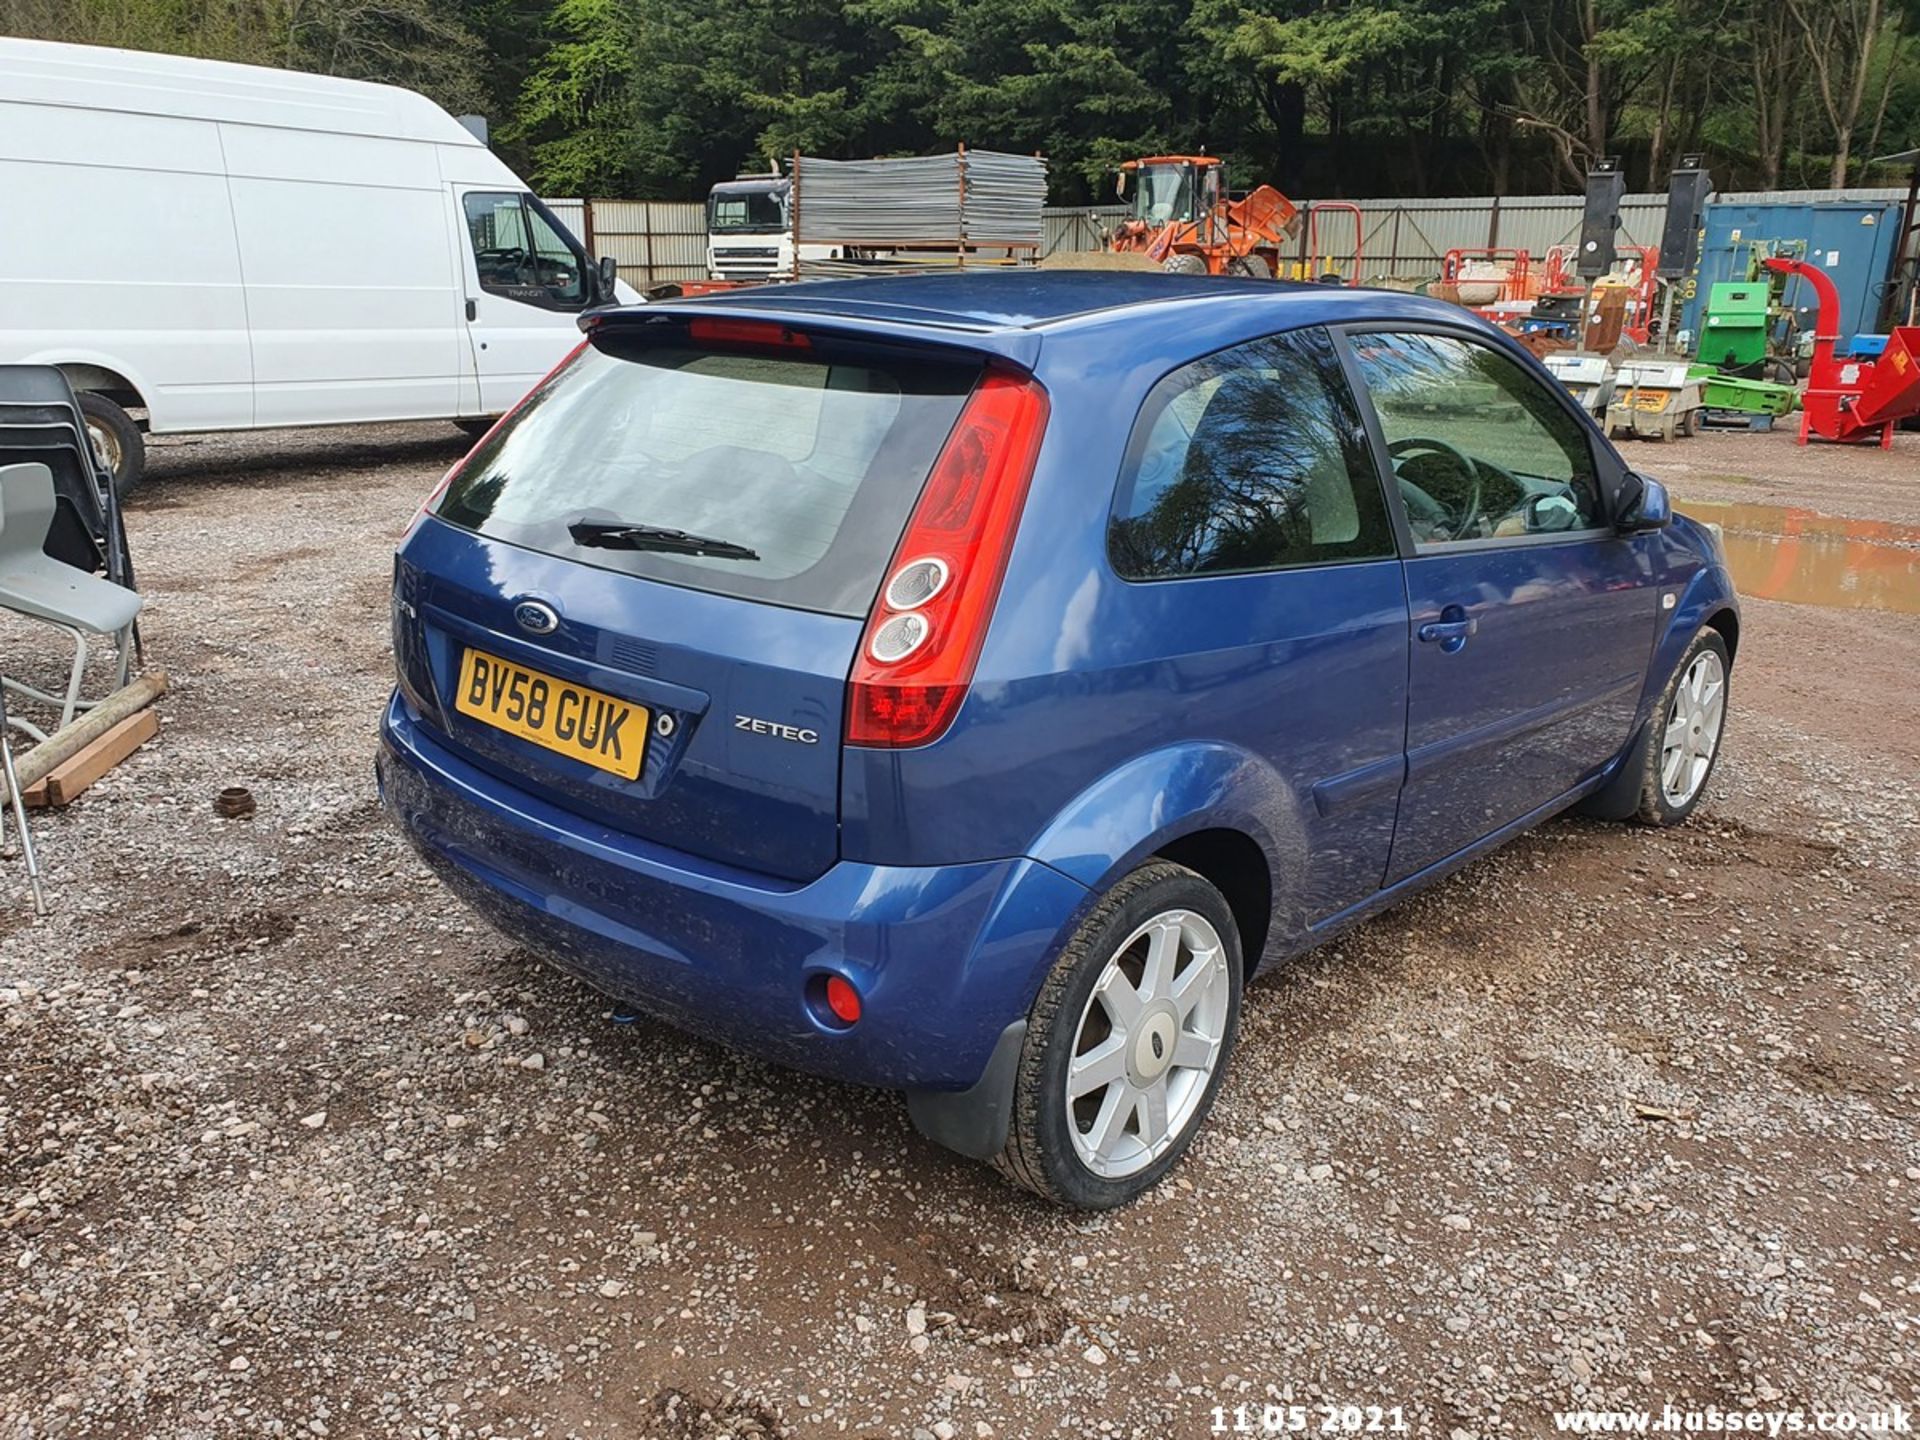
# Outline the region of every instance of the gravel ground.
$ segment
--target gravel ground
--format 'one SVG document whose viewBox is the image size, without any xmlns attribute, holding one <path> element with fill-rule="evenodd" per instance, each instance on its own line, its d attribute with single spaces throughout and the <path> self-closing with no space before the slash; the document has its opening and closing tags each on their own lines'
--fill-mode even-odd
<svg viewBox="0 0 1920 1440">
<path fill-rule="evenodd" d="M 1547 1434 L 1565 1406 L 1881 1406 L 1920 1395 L 1920 1027 L 1914 940 L 1920 925 L 1920 617 L 1754 601 L 1735 675 L 1732 733 L 1713 797 L 1689 826 L 1663 834 L 1563 819 L 1252 988 L 1239 1052 L 1209 1128 L 1174 1180 L 1129 1210 L 1095 1218 L 1050 1210 L 914 1135 L 896 1098 L 789 1075 L 647 1023 L 613 1025 L 606 1003 L 468 919 L 379 816 L 370 775 L 374 720 L 388 686 L 386 580 L 392 539 L 463 442 L 442 426 L 153 442 L 153 476 L 130 513 L 152 654 L 175 677 L 160 738 L 67 811 L 36 822 L 56 913 L 28 924 L 18 859 L 0 861 L 0 1435 L 1196 1436 L 1210 1432 L 1213 1408 L 1276 1398 L 1400 1406 L 1415 1433 L 1468 1437 Z M 1797 450 L 1781 436 L 1703 439 L 1634 453 L 1686 497 L 1788 500 L 1901 521 L 1917 519 L 1914 436 L 1893 454 Z M 254 790 L 257 815 L 223 821 L 209 802 L 232 783 Z M 0 664 L 19 664 L 20 632 L 0 629 Z"/>
</svg>

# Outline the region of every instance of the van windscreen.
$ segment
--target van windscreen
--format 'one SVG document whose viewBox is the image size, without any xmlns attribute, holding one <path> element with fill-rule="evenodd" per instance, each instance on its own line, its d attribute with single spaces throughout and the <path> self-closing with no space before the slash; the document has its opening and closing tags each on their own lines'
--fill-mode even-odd
<svg viewBox="0 0 1920 1440">
<path fill-rule="evenodd" d="M 434 510 L 439 519 L 499 540 L 599 567 L 702 590 L 852 617 L 865 617 L 915 501 L 980 369 L 822 342 L 788 349 L 635 343 L 604 334 L 540 386 L 518 411 L 475 449 Z"/>
</svg>

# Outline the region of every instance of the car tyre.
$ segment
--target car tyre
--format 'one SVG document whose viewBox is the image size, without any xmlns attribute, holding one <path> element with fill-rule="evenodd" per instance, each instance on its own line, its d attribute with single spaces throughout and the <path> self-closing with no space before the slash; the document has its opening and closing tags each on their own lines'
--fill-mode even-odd
<svg viewBox="0 0 1920 1440">
<path fill-rule="evenodd" d="M 1722 748 L 1732 663 L 1724 638 L 1713 628 L 1703 628 L 1694 638 L 1671 677 L 1650 717 L 1647 742 L 1640 747 L 1640 792 L 1634 819 L 1645 826 L 1672 826 L 1685 821 L 1704 797 Z"/>
<path fill-rule="evenodd" d="M 1012 1181 L 1056 1203 L 1094 1211 L 1126 1204 L 1156 1184 L 1187 1150 L 1214 1102 L 1237 1031 L 1244 971 L 1240 939 L 1230 909 L 1218 889 L 1186 867 L 1155 860 L 1131 872 L 1102 897 L 1060 954 L 1031 1008 L 1015 1081 L 1008 1140 L 995 1165 Z M 1082 1092 L 1070 1100 L 1069 1083 Z"/>
<path fill-rule="evenodd" d="M 80 390 L 76 396 L 92 444 L 98 456 L 111 473 L 116 496 L 124 499 L 143 476 L 145 462 L 144 441 L 137 422 L 120 406 L 97 392 Z"/>
</svg>

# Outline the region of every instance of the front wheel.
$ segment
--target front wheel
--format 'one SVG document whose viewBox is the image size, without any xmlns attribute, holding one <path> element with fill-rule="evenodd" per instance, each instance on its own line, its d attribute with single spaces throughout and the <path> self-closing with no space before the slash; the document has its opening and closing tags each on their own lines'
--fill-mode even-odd
<svg viewBox="0 0 1920 1440">
<path fill-rule="evenodd" d="M 1209 273 L 1205 257 L 1188 251 L 1169 256 L 1162 264 L 1163 271 L 1170 274 L 1203 275 Z"/>
<path fill-rule="evenodd" d="M 1643 824 L 1667 826 L 1683 822 L 1703 797 L 1718 756 L 1726 718 L 1730 662 L 1724 639 L 1714 629 L 1703 629 L 1694 639 L 1664 692 L 1651 722 L 1656 728 L 1645 748 L 1640 800 L 1635 817 Z"/>
<path fill-rule="evenodd" d="M 111 474 L 115 494 L 123 499 L 143 475 L 145 459 L 144 441 L 137 423 L 122 407 L 97 392 L 81 390 L 76 396 L 91 443 L 100 461 Z"/>
<path fill-rule="evenodd" d="M 1186 1151 L 1215 1098 L 1236 1033 L 1243 978 L 1241 947 L 1231 911 L 1217 889 L 1184 866 L 1152 861 L 1129 874 L 1101 899 L 1063 951 L 1033 1004 L 1017 1073 L 1008 1141 L 996 1164 L 1011 1180 L 1051 1200 L 1078 1208 L 1103 1209 L 1127 1203 L 1157 1183 Z"/>
</svg>

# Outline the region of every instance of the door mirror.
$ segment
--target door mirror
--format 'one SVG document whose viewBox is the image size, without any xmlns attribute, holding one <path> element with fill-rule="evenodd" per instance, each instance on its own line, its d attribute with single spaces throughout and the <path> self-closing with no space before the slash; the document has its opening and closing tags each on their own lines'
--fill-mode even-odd
<svg viewBox="0 0 1920 1440">
<path fill-rule="evenodd" d="M 1652 532 L 1666 527 L 1672 519 L 1672 509 L 1669 495 L 1662 482 L 1629 471 L 1622 486 L 1615 527 L 1622 532 L 1632 534 Z"/>
<path fill-rule="evenodd" d="M 1128 172 L 1122 170 L 1115 173 L 1115 192 L 1117 197 L 1124 199 L 1126 195 L 1128 186 Z"/>
<path fill-rule="evenodd" d="M 603 303 L 617 303 L 617 294 L 616 285 L 618 274 L 618 263 L 612 256 L 600 256 L 596 264 L 596 271 L 598 298 Z"/>
</svg>

